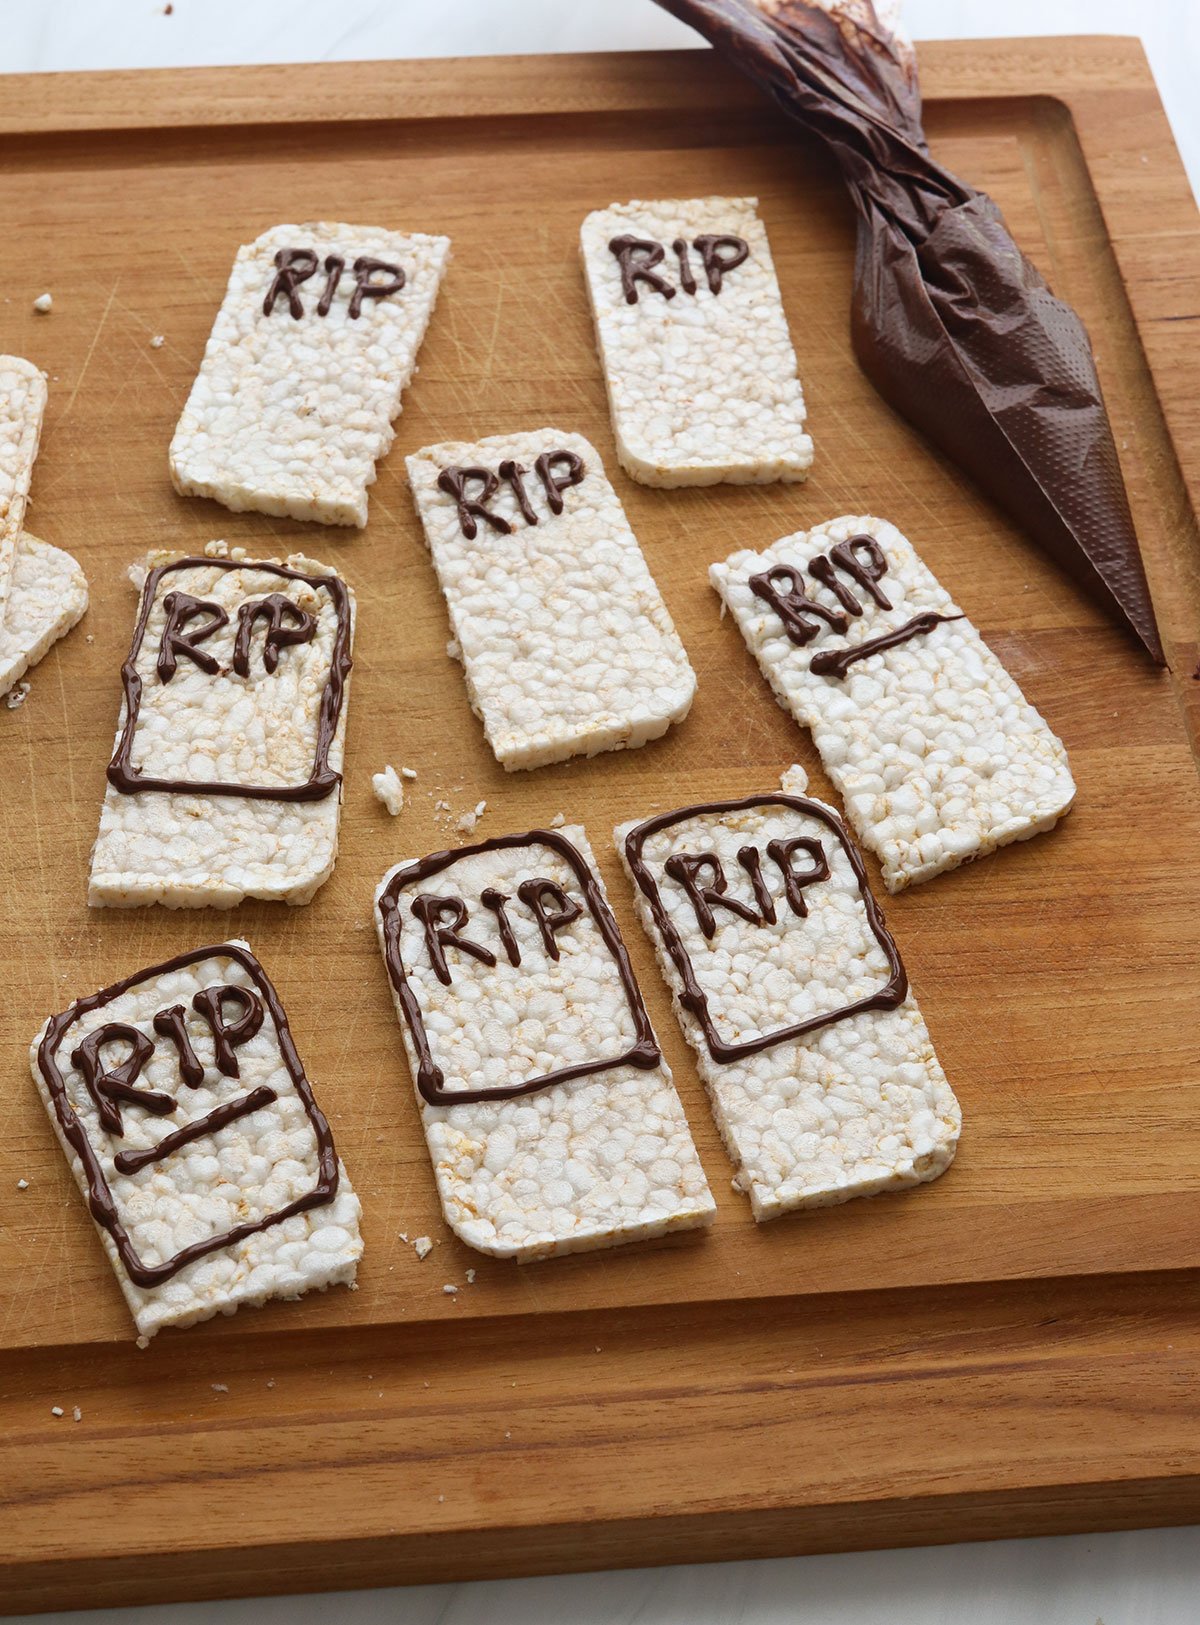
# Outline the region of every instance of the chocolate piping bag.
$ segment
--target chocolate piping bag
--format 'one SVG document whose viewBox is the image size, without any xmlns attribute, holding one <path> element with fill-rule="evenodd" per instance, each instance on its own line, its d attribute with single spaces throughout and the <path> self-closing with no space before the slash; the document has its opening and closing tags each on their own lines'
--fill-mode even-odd
<svg viewBox="0 0 1200 1625">
<path fill-rule="evenodd" d="M 1055 295 L 1012 239 L 993 200 L 951 174 L 931 156 L 923 132 L 915 53 L 893 18 L 897 6 L 865 0 L 656 0 L 665 9 L 697 30 L 830 151 L 840 169 L 858 213 L 851 338 L 860 364 L 882 396 L 968 474 L 987 495 L 1115 619 L 1128 625 L 1158 665 L 1164 657 L 1112 433 L 1086 330 L 1075 311 Z"/>
</svg>

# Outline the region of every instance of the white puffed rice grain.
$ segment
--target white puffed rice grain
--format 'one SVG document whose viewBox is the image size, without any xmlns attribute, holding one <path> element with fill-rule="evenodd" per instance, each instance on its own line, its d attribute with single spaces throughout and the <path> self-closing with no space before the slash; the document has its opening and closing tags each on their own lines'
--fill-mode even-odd
<svg viewBox="0 0 1200 1625">
<path fill-rule="evenodd" d="M 394 767 L 389 764 L 380 772 L 372 776 L 373 792 L 392 817 L 396 816 L 402 811 L 404 803 L 403 785 Z"/>
</svg>

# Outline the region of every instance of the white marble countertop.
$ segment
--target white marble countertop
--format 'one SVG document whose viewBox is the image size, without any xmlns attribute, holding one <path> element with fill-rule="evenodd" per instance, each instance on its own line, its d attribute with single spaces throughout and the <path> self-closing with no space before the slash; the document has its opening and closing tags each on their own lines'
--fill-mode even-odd
<svg viewBox="0 0 1200 1625">
<path fill-rule="evenodd" d="M 1179 1529 L 563 1577 L 341 1594 L 334 1598 L 283 1598 L 36 1618 L 134 1625 L 315 1625 L 335 1613 L 340 1625 L 370 1625 L 402 1618 L 406 1625 L 738 1625 L 1194 1625 L 1200 1617 L 1200 1529 Z M 37 71 L 686 46 L 695 36 L 645 0 L 336 0 L 175 0 L 168 16 L 162 0 L 0 0 L 0 72 Z M 905 19 L 916 38 L 1082 33 L 1141 34 L 1194 185 L 1200 193 L 1200 0 L 906 0 Z"/>
</svg>

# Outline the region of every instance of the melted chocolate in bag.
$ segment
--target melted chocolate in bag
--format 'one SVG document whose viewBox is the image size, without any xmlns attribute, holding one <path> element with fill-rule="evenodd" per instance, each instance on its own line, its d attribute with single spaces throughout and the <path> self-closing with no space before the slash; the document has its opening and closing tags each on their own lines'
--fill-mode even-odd
<svg viewBox="0 0 1200 1625">
<path fill-rule="evenodd" d="M 1164 657 L 1118 460 L 1086 330 L 1074 310 L 1052 294 L 1041 275 L 1013 242 L 992 199 L 953 176 L 930 156 L 924 137 L 914 56 L 907 43 L 881 25 L 870 0 L 758 0 L 657 0 L 661 6 L 694 27 L 831 151 L 859 212 L 851 335 L 863 369 L 886 400 L 944 451 L 1111 615 L 1129 626 L 1158 664 Z"/>
</svg>

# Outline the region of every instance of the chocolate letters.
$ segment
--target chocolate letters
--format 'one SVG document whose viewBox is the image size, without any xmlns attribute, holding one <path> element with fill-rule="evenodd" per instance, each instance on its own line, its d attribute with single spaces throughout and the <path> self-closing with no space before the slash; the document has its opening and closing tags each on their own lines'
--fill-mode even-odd
<svg viewBox="0 0 1200 1625">
<path fill-rule="evenodd" d="M 263 315 L 271 316 L 281 298 L 285 299 L 291 318 L 300 321 L 306 312 L 297 288 L 315 276 L 318 269 L 318 257 L 311 248 L 281 248 L 274 257 L 276 271 L 263 302 Z M 365 299 L 380 300 L 404 288 L 406 277 L 403 268 L 378 259 L 363 256 L 356 259 L 353 266 L 354 285 L 346 313 L 351 320 L 359 319 Z M 345 270 L 345 259 L 331 253 L 324 261 L 325 280 L 314 311 L 322 319 L 328 315 L 336 292 Z"/>
<path fill-rule="evenodd" d="M 618 262 L 623 292 L 628 304 L 637 304 L 640 297 L 639 285 L 671 301 L 678 291 L 668 278 L 656 268 L 662 265 L 666 256 L 664 245 L 654 240 L 625 234 L 611 239 L 608 246 Z M 724 277 L 747 259 L 750 247 L 742 237 L 730 234 L 704 234 L 695 238 L 692 245 L 699 255 L 704 278 L 713 296 L 721 294 Z M 684 293 L 694 297 L 698 289 L 686 239 L 678 238 L 671 244 L 678 266 L 679 284 Z"/>
</svg>

